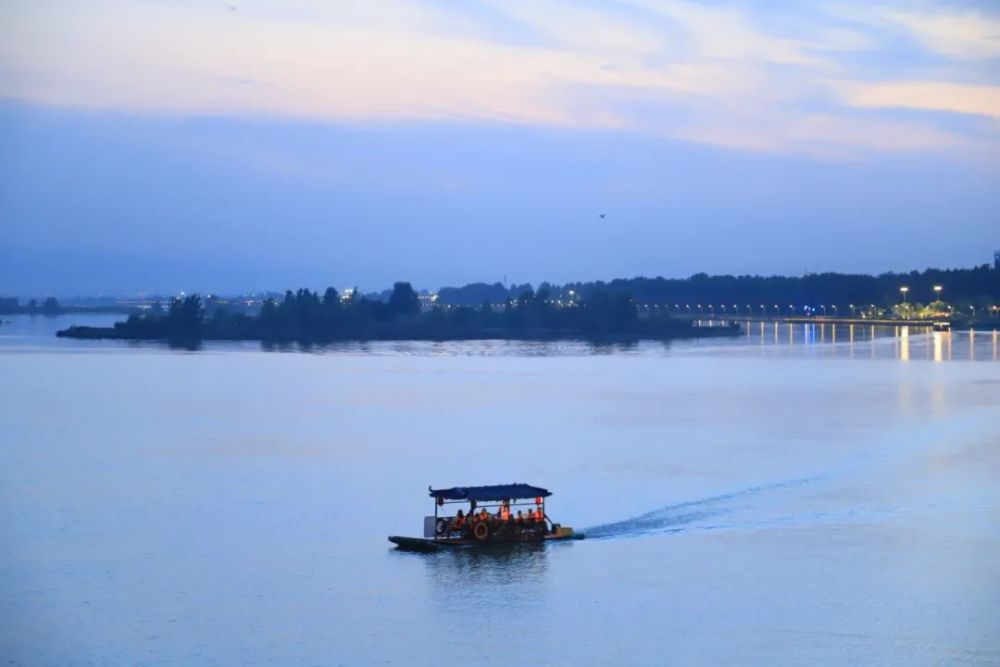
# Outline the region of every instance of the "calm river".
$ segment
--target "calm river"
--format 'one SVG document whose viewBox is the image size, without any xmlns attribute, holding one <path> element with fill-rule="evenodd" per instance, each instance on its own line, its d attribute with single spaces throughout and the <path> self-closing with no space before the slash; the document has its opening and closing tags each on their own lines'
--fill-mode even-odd
<svg viewBox="0 0 1000 667">
<path fill-rule="evenodd" d="M 69 316 L 52 319 L 6 316 L 0 336 L 0 656 L 13 665 L 858 665 L 1000 664 L 1000 370 L 996 335 L 753 324 L 740 339 L 603 347 L 566 343 L 385 343 L 314 350 L 263 350 L 257 344 L 213 344 L 194 352 L 144 345 L 56 340 L 52 332 L 71 323 L 107 323 L 108 317 Z M 588 534 L 588 539 L 502 553 L 407 554 L 392 550 L 387 534 L 421 535 L 423 515 L 433 510 L 426 487 L 525 482 L 550 488 L 549 515 Z"/>
</svg>

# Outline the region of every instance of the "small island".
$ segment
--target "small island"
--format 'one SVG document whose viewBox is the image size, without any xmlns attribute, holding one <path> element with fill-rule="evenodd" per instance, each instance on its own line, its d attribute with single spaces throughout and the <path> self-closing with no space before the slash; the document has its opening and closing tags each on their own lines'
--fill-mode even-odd
<svg viewBox="0 0 1000 667">
<path fill-rule="evenodd" d="M 397 282 L 385 301 L 362 296 L 355 290 L 342 295 L 330 287 L 322 294 L 305 289 L 286 293 L 283 301 L 267 300 L 256 315 L 217 309 L 207 316 L 199 295 L 173 299 L 166 310 L 134 314 L 110 327 L 72 326 L 56 334 L 61 337 L 83 339 L 155 340 L 161 341 L 248 340 L 315 343 L 379 340 L 466 340 L 491 339 L 538 340 L 655 340 L 739 334 L 739 325 L 700 327 L 693 322 L 665 315 L 643 317 L 629 294 L 596 289 L 578 301 L 565 302 L 552 298 L 547 289 L 526 290 L 516 299 L 500 304 L 485 303 L 479 307 L 424 304 L 409 282 Z"/>
</svg>

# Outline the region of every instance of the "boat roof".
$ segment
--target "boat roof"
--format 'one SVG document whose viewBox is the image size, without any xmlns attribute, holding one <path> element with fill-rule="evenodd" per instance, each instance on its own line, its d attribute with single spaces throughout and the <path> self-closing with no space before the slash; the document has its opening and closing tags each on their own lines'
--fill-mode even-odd
<svg viewBox="0 0 1000 667">
<path fill-rule="evenodd" d="M 455 487 L 444 489 L 429 489 L 431 497 L 450 500 L 501 501 L 499 500 L 551 496 L 551 492 L 543 488 L 521 483 L 514 484 L 464 487 Z"/>
</svg>

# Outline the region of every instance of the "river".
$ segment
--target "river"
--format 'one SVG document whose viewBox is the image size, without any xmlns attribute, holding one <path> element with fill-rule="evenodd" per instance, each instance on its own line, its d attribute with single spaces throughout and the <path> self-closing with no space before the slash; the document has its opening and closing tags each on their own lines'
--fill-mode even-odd
<svg viewBox="0 0 1000 667">
<path fill-rule="evenodd" d="M 161 345 L 55 339 L 54 331 L 71 323 L 106 325 L 108 316 L 6 317 L 0 328 L 0 654 L 14 665 L 664 665 L 999 664 L 1000 652 L 1000 378 L 996 333 L 751 324 L 739 339 L 601 346 L 573 343 L 478 342 L 353 344 L 309 349 L 216 343 L 191 352 Z M 548 514 L 588 535 L 588 539 L 497 553 L 408 554 L 392 549 L 387 534 L 421 535 L 423 515 L 433 510 L 426 487 L 521 482 L 549 487 Z"/>
</svg>

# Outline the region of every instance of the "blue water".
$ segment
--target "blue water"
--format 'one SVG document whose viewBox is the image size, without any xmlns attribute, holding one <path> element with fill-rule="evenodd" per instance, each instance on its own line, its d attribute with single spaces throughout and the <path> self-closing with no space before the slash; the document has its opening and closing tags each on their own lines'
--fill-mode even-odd
<svg viewBox="0 0 1000 667">
<path fill-rule="evenodd" d="M 36 665 L 735 664 L 997 664 L 1000 660 L 1000 415 L 1000 370 L 991 334 L 880 331 L 872 338 L 758 332 L 733 340 L 599 347 L 576 343 L 399 343 L 269 352 L 254 344 L 211 344 L 196 353 L 156 345 L 54 340 L 51 331 L 79 318 L 9 318 L 0 328 L 0 655 L 13 664 Z M 586 540 L 489 552 L 402 553 L 385 541 L 387 534 L 420 535 L 422 516 L 432 510 L 426 487 L 517 481 L 549 487 L 548 514 L 588 534 Z"/>
</svg>

